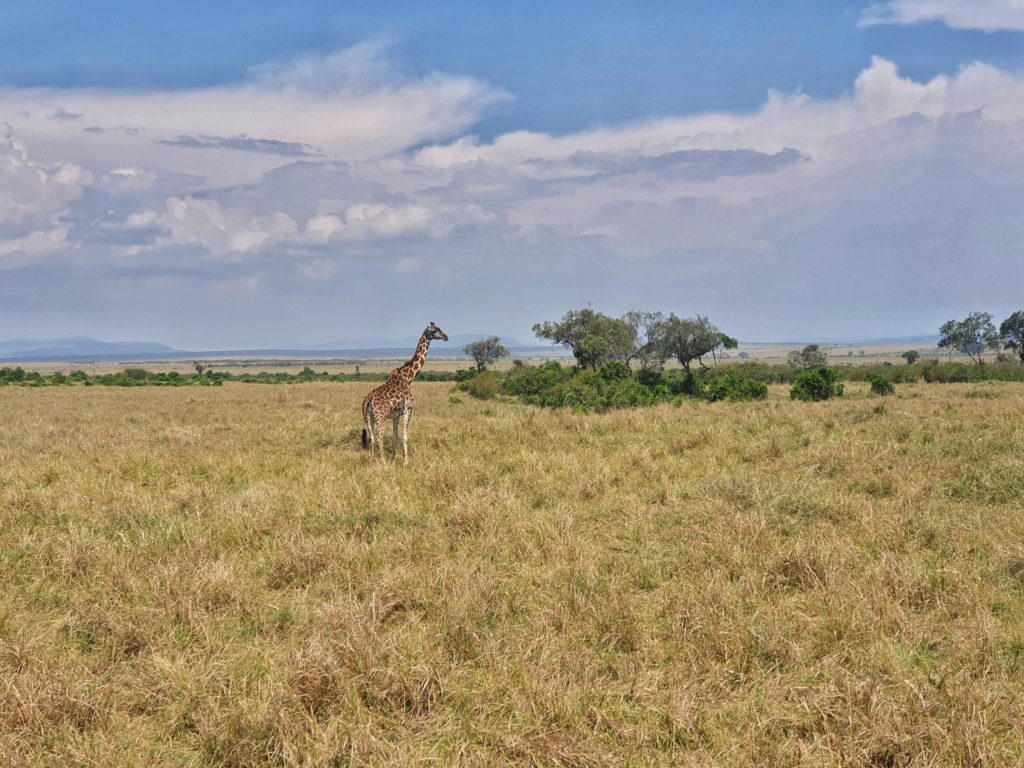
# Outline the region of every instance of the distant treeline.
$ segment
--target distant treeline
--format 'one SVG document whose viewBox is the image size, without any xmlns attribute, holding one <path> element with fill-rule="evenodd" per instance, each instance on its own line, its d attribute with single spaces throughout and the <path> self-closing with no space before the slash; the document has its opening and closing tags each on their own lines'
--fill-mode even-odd
<svg viewBox="0 0 1024 768">
<path fill-rule="evenodd" d="M 252 384 L 296 384 L 310 382 L 377 382 L 386 380 L 388 373 L 332 373 L 305 368 L 297 373 L 281 372 L 233 373 L 225 371 L 207 370 L 202 373 L 155 372 L 140 368 L 128 368 L 116 373 L 92 374 L 79 370 L 66 374 L 58 372 L 48 374 L 3 366 L 0 370 L 0 386 L 11 385 L 34 387 L 75 385 L 84 386 L 219 386 L 228 381 Z M 868 364 L 839 364 L 832 367 L 839 380 L 868 381 L 873 376 L 880 376 L 894 383 L 912 383 L 918 381 L 941 383 L 992 381 L 1024 381 L 1024 366 L 1011 360 L 982 365 L 960 362 L 941 362 L 931 357 L 909 365 L 896 365 L 888 362 Z M 723 364 L 697 373 L 709 381 L 727 373 L 739 380 L 748 380 L 768 384 L 793 384 L 802 371 L 794 366 L 748 361 Z M 417 380 L 441 382 L 466 382 L 480 374 L 479 370 L 467 368 L 454 371 L 421 371 Z M 681 386 L 671 372 L 665 372 L 665 380 L 658 382 L 676 390 Z M 541 368 L 545 366 L 524 366 L 517 360 L 514 370 Z M 637 371 L 637 375 L 646 382 L 654 375 Z M 567 375 L 573 369 L 556 364 Z M 553 366 L 546 364 L 549 373 Z"/>
<path fill-rule="evenodd" d="M 317 381 L 322 382 L 375 382 L 387 380 L 388 373 L 330 373 L 326 371 L 316 371 L 307 366 L 299 373 L 278 372 L 236 373 L 206 369 L 202 373 L 156 372 L 137 367 L 127 368 L 117 373 L 92 374 L 79 370 L 66 374 L 59 372 L 48 374 L 16 368 L 0 367 L 0 386 L 13 385 L 33 387 L 79 385 L 84 386 L 119 386 L 123 387 L 150 386 L 176 387 L 181 386 L 219 386 L 228 381 L 257 384 L 293 384 Z M 471 378 L 476 372 L 475 368 L 455 371 L 422 371 L 418 378 L 427 381 L 458 382 Z"/>
<path fill-rule="evenodd" d="M 920 380 L 931 383 L 960 383 L 986 381 L 1024 381 L 1024 366 L 1012 360 L 993 362 L 983 365 L 961 362 L 941 362 L 934 358 L 926 358 L 911 365 L 895 364 L 889 362 L 858 364 L 841 363 L 831 366 L 840 380 L 853 381 L 868 381 L 873 376 L 880 376 L 894 383 L 913 383 Z M 738 377 L 752 379 L 766 383 L 792 384 L 801 372 L 800 368 L 790 365 L 772 364 L 756 362 L 727 363 L 724 368 L 735 373 Z"/>
</svg>

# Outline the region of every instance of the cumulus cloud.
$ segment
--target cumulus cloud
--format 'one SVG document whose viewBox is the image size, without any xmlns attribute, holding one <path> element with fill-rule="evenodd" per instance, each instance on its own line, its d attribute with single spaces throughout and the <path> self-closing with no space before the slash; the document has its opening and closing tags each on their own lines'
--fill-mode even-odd
<svg viewBox="0 0 1024 768">
<path fill-rule="evenodd" d="M 485 107 L 504 96 L 500 91 L 472 78 L 445 74 L 409 75 L 391 65 L 382 46 L 366 46 L 329 56 L 311 56 L 258 69 L 242 82 L 206 88 L 159 91 L 134 91 L 94 89 L 10 89 L 0 92 L 0 114 L 12 115 L 11 123 L 20 134 L 31 137 L 34 150 L 44 159 L 82 156 L 99 166 L 128 165 L 208 177 L 213 185 L 252 182 L 293 155 L 322 153 L 327 158 L 351 161 L 384 157 L 417 144 L 454 136 L 479 119 Z"/>
<path fill-rule="evenodd" d="M 253 215 L 251 211 L 239 207 L 224 208 L 216 200 L 172 197 L 166 201 L 165 211 L 158 214 L 147 211 L 129 218 L 125 223 L 131 227 L 155 227 L 161 231 L 151 246 L 158 247 L 173 245 L 194 245 L 215 256 L 234 256 L 254 251 L 269 244 L 287 239 L 298 231 L 297 223 L 284 213 L 278 212 L 263 216 Z M 142 249 L 135 247 L 133 253 Z"/>
<path fill-rule="evenodd" d="M 0 268 L 13 269 L 33 262 L 39 257 L 56 251 L 66 246 L 69 228 L 63 220 L 70 207 L 82 195 L 84 187 L 92 181 L 91 174 L 76 164 L 69 162 L 46 165 L 33 161 L 26 146 L 9 125 L 0 123 Z"/>
<path fill-rule="evenodd" d="M 1024 5 L 1018 0 L 887 0 L 872 5 L 864 10 L 858 23 L 862 26 L 889 24 L 910 25 L 931 22 L 940 22 L 953 29 L 971 29 L 992 32 L 1000 30 L 1024 31 Z"/>
<path fill-rule="evenodd" d="M 759 328 L 777 296 L 806 294 L 836 310 L 861 311 L 865 295 L 885 307 L 910 303 L 909 283 L 929 307 L 937 296 L 969 296 L 980 290 L 982 270 L 999 269 L 1004 279 L 995 287 L 984 281 L 989 297 L 1024 279 L 1015 248 L 1024 236 L 1019 210 L 1024 184 L 1024 74 L 977 63 L 924 82 L 902 76 L 894 63 L 877 57 L 834 99 L 771 92 L 755 111 L 671 117 L 559 135 L 519 130 L 486 141 L 464 134 L 498 92 L 470 78 L 407 75 L 371 46 L 333 56 L 281 62 L 256 70 L 239 86 L 171 94 L 127 94 L 7 92 L 0 101 L 27 109 L 27 146 L 8 128 L 0 146 L 0 257 L 10 269 L 39 270 L 49 256 L 77 248 L 79 269 L 124 280 L 175 270 L 184 296 L 192 273 L 213 296 L 231 297 L 237 308 L 274 287 L 305 315 L 315 297 L 348 296 L 354 307 L 394 298 L 375 294 L 379 285 L 407 286 L 406 306 L 441 300 L 453 311 L 520 314 L 524 295 L 538 307 L 592 301 L 678 309 L 681 300 L 706 313 L 729 305 L 732 315 Z M 83 114 L 88 122 L 50 120 L 54 102 Z M 312 124 L 326 114 L 338 133 Z"/>
</svg>

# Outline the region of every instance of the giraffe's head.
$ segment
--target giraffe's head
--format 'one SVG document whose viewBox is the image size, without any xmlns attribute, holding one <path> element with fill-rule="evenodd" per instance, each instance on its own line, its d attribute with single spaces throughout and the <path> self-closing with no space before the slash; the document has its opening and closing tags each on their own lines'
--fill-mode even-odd
<svg viewBox="0 0 1024 768">
<path fill-rule="evenodd" d="M 426 329 L 425 334 L 428 340 L 440 339 L 444 341 L 449 341 L 448 337 L 434 322 L 430 322 Z"/>
</svg>

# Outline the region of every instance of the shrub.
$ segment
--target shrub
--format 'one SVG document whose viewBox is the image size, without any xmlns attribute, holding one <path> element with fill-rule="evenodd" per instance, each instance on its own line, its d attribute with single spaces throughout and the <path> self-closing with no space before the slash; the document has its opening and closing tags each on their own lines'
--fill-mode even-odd
<svg viewBox="0 0 1024 768">
<path fill-rule="evenodd" d="M 702 380 L 696 377 L 691 374 L 685 375 L 680 372 L 676 372 L 666 376 L 664 380 L 667 385 L 671 395 L 684 395 L 702 397 L 704 393 L 704 386 Z"/>
<path fill-rule="evenodd" d="M 883 396 L 893 395 L 895 391 L 894 384 L 888 379 L 882 376 L 875 374 L 870 374 L 868 378 L 871 393 L 876 395 Z"/>
<path fill-rule="evenodd" d="M 790 392 L 790 398 L 805 401 L 816 401 L 827 400 L 834 396 L 841 396 L 843 392 L 843 386 L 837 382 L 837 373 L 824 365 L 812 371 L 805 371 L 798 373 Z"/>
<path fill-rule="evenodd" d="M 660 371 L 649 368 L 641 368 L 636 375 L 636 380 L 642 385 L 653 390 L 663 384 L 664 376 Z"/>
<path fill-rule="evenodd" d="M 631 378 L 605 378 L 601 372 L 580 371 L 568 380 L 558 385 L 540 399 L 541 405 L 556 406 L 567 406 L 575 409 L 600 411 L 612 408 L 622 408 L 653 404 L 655 400 L 654 393 Z"/>
<path fill-rule="evenodd" d="M 714 376 L 708 384 L 705 390 L 704 395 L 707 400 L 713 402 L 725 399 L 733 401 L 757 399 L 764 399 L 767 395 L 768 389 L 766 384 L 752 379 L 741 379 L 729 370 L 724 373 Z"/>
<path fill-rule="evenodd" d="M 625 364 L 620 361 L 611 361 L 600 370 L 600 376 L 607 381 L 626 380 L 631 378 L 631 374 L 629 369 Z"/>
<path fill-rule="evenodd" d="M 495 371 L 484 371 L 479 373 L 459 386 L 474 397 L 484 400 L 492 399 L 499 391 L 501 387 L 501 381 L 499 376 Z"/>
<path fill-rule="evenodd" d="M 565 368 L 557 361 L 549 361 L 537 366 L 525 366 L 518 370 L 513 370 L 510 374 L 502 383 L 502 390 L 507 394 L 518 396 L 529 402 L 538 402 L 538 398 L 544 393 L 548 392 L 558 385 L 569 380 L 573 373 L 571 368 Z"/>
</svg>

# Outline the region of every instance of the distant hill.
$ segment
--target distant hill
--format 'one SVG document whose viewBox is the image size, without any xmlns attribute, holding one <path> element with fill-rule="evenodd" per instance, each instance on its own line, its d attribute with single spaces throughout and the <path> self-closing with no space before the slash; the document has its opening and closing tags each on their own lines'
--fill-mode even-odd
<svg viewBox="0 0 1024 768">
<path fill-rule="evenodd" d="M 901 346 L 909 348 L 916 346 L 935 346 L 941 338 L 937 333 L 928 335 L 921 335 L 898 337 L 866 338 L 860 337 L 820 339 L 812 340 L 761 341 L 753 342 L 740 340 L 740 347 L 754 347 L 802 346 L 809 343 L 817 343 L 823 346 L 888 346 L 892 347 Z"/>
<path fill-rule="evenodd" d="M 358 339 L 314 346 L 246 349 L 178 350 L 163 344 L 148 342 L 106 342 L 86 336 L 60 339 L 0 341 L 0 363 L 27 362 L 135 362 L 179 360 L 250 359 L 314 360 L 323 358 L 374 359 L 406 359 L 411 354 L 419 338 L 397 339 Z M 462 346 L 485 336 L 461 334 L 453 336 L 448 343 L 435 342 L 430 355 L 435 358 L 466 358 Z M 513 354 L 546 355 L 552 352 L 550 345 L 524 345 L 507 337 L 502 338 Z"/>
<path fill-rule="evenodd" d="M 177 351 L 163 344 L 152 342 L 105 342 L 91 337 L 73 337 L 57 339 L 35 340 L 14 340 L 0 342 L 0 359 L 17 360 L 52 358 L 81 358 L 144 355 L 148 356 L 172 353 Z"/>
<path fill-rule="evenodd" d="M 88 336 L 56 339 L 0 341 L 0 363 L 23 362 L 137 362 L 169 360 L 253 359 L 312 360 L 328 358 L 364 360 L 409 358 L 419 337 L 353 339 L 316 345 L 253 349 L 179 350 L 156 342 L 105 342 Z M 819 341 L 825 347 L 880 346 L 911 348 L 934 346 L 938 340 L 937 334 L 889 338 Z M 509 337 L 501 337 L 502 343 L 509 348 L 512 357 L 565 357 L 570 354 L 567 349 L 537 342 L 525 343 Z M 455 334 L 448 343 L 435 342 L 431 349 L 431 357 L 466 359 L 462 349 L 467 344 L 488 334 Z M 741 342 L 739 348 L 799 347 L 808 342 Z"/>
<path fill-rule="evenodd" d="M 408 348 L 412 350 L 418 342 L 420 335 L 397 338 L 362 338 L 342 340 L 313 345 L 306 345 L 295 347 L 308 350 L 355 350 L 378 349 L 401 349 Z M 456 348 L 460 351 L 462 347 L 472 342 L 494 335 L 485 333 L 475 334 L 463 334 L 451 334 L 448 342 L 436 341 L 437 347 Z M 537 346 L 537 341 L 526 344 L 510 337 L 500 336 L 501 343 L 510 348 L 514 347 Z"/>
</svg>

